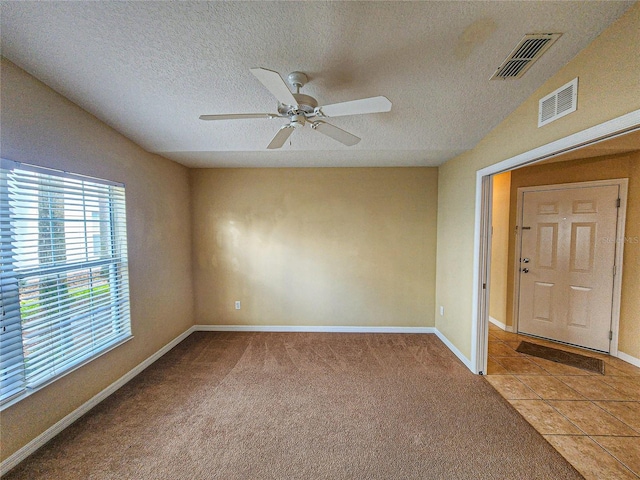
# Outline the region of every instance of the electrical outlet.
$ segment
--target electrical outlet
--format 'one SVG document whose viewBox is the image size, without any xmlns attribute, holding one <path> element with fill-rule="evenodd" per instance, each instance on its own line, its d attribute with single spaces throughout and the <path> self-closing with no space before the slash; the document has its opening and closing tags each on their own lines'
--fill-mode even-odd
<svg viewBox="0 0 640 480">
<path fill-rule="evenodd" d="M 235 301 L 235 309 L 237 310 L 241 309 L 241 302 L 239 301 Z"/>
<path fill-rule="evenodd" d="M 440 306 L 440 315 L 443 316 L 444 316 L 444 306 Z"/>
</svg>

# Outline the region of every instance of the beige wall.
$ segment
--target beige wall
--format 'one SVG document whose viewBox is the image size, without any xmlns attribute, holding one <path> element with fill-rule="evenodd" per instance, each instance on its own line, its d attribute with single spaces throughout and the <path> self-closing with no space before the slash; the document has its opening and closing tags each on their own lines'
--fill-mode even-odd
<svg viewBox="0 0 640 480">
<path fill-rule="evenodd" d="M 31 163 L 126 183 L 128 244 L 132 327 L 134 339 L 95 360 L 1 412 L 2 460 L 94 396 L 187 329 L 193 324 L 193 295 L 191 281 L 191 259 L 188 170 L 182 166 L 158 156 L 150 154 L 3 58 L 1 66 L 1 156 L 6 159 Z"/>
<path fill-rule="evenodd" d="M 640 150 L 632 153 L 532 166 L 519 169 L 512 172 L 512 177 L 510 201 L 512 207 L 509 220 L 509 232 L 515 232 L 516 218 L 517 189 L 521 187 L 623 178 L 629 178 L 629 187 L 627 203 L 627 218 L 625 236 L 629 240 L 624 245 L 624 252 L 619 341 L 620 350 L 636 358 L 640 358 L 640 287 L 640 224 L 640 169 Z M 516 246 L 515 235 L 510 235 L 509 248 L 509 265 L 513 267 L 507 271 L 508 298 L 507 311 L 508 317 L 507 324 L 513 325 L 513 302 L 515 250 Z"/>
<path fill-rule="evenodd" d="M 302 169 L 207 169 L 191 171 L 193 218 L 194 283 L 196 294 L 196 324 L 363 326 L 434 326 L 435 255 L 437 196 L 437 168 L 306 168 Z M 241 310 L 234 310 L 234 300 L 241 300 Z"/>
<path fill-rule="evenodd" d="M 472 336 L 473 258 L 475 211 L 475 175 L 477 170 L 577 132 L 620 116 L 640 108 L 640 56 L 637 49 L 640 44 L 640 4 L 636 4 L 513 112 L 473 149 L 442 165 L 439 169 L 437 282 L 436 287 L 436 305 L 445 305 L 445 316 L 436 318 L 436 326 L 465 356 L 470 357 Z M 538 99 L 579 76 L 578 110 L 541 128 L 537 128 Z"/>
<path fill-rule="evenodd" d="M 493 177 L 492 222 L 491 255 L 489 316 L 505 325 L 508 319 L 507 304 L 508 293 L 507 286 L 507 272 L 509 268 L 509 240 L 510 236 L 509 219 L 511 172 L 506 172 Z"/>
</svg>

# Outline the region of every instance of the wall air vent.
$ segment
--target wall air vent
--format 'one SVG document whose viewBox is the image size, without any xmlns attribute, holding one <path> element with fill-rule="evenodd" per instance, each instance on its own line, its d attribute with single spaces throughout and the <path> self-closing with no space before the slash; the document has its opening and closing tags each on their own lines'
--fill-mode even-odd
<svg viewBox="0 0 640 480">
<path fill-rule="evenodd" d="M 548 95 L 539 100 L 539 104 L 538 127 L 545 125 L 572 112 L 576 111 L 577 107 L 577 100 L 578 78 L 575 79 L 564 85 Z"/>
<path fill-rule="evenodd" d="M 490 80 L 499 79 L 516 79 L 521 77 L 531 66 L 535 61 L 539 59 L 542 55 L 561 35 L 560 33 L 552 33 L 548 34 L 526 34 L 520 41 L 501 65 L 497 68 Z"/>
</svg>

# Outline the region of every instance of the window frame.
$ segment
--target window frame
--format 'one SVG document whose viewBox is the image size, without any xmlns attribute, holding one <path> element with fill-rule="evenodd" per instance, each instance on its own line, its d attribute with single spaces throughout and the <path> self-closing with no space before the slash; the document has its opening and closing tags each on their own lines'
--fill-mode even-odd
<svg viewBox="0 0 640 480">
<path fill-rule="evenodd" d="M 0 276 L 1 322 L 5 320 L 5 307 L 13 308 L 0 329 L 0 336 L 9 328 L 13 335 L 4 341 L 10 355 L 3 368 L 8 368 L 8 378 L 17 378 L 1 385 L 5 388 L 15 382 L 15 391 L 0 399 L 0 411 L 5 409 L 113 350 L 133 338 L 130 305 L 125 184 L 0 158 L 0 196 L 3 203 L 0 207 L 1 247 Z M 23 311 L 21 302 L 25 288 L 23 278 L 35 278 L 36 292 L 40 297 L 41 279 L 57 272 L 88 276 L 81 285 L 89 284 L 89 298 L 71 299 L 63 308 L 79 308 L 82 315 L 88 317 L 87 326 L 71 331 L 64 323 L 82 322 L 82 318 L 73 318 L 67 311 L 48 312 L 49 306 L 39 306 L 44 314 L 41 318 L 56 322 L 58 340 L 52 340 L 41 359 L 46 361 L 62 352 L 69 356 L 53 368 L 35 369 L 36 375 L 27 374 L 25 354 L 25 330 L 31 328 Z M 25 246 L 19 246 L 16 237 L 20 235 L 19 214 L 15 213 L 16 195 L 28 197 L 26 202 L 33 210 L 40 200 L 40 194 L 29 199 L 28 189 L 11 186 L 9 177 L 23 174 L 32 175 L 38 190 L 48 182 L 39 175 L 55 177 L 51 182 L 61 182 L 62 212 L 61 223 L 64 227 L 61 239 L 63 262 L 56 266 L 58 259 L 54 258 L 50 264 L 43 264 L 38 256 L 35 267 L 21 268 L 18 251 Z M 100 248 L 104 258 L 96 253 L 95 236 L 88 233 L 93 216 L 88 203 L 100 204 L 106 199 L 106 208 L 105 231 L 100 231 Z M 76 221 L 84 233 L 80 240 L 66 229 L 72 219 L 66 216 L 71 210 L 68 203 L 70 197 L 81 198 L 81 203 L 75 205 L 75 212 L 81 214 L 81 221 Z M 56 342 L 65 343 L 64 339 L 75 334 L 91 338 L 81 347 L 56 346 Z M 96 302 L 93 295 L 93 278 L 99 268 L 98 276 L 104 275 L 104 285 L 108 285 L 107 293 L 100 293 Z M 77 252 L 84 250 L 86 256 L 77 261 L 67 259 L 69 252 L 67 242 L 72 243 Z M 39 214 L 29 219 L 32 225 L 37 222 L 36 233 L 30 237 L 40 239 L 43 219 Z M 90 191 L 92 186 L 106 190 L 91 194 L 85 192 L 86 185 Z M 55 302 L 60 302 L 60 290 L 55 290 Z"/>
</svg>

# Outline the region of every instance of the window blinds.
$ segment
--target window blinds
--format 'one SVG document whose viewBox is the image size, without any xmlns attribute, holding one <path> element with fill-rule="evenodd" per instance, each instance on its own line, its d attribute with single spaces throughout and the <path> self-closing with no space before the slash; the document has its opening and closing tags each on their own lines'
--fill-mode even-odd
<svg viewBox="0 0 640 480">
<path fill-rule="evenodd" d="M 0 402 L 37 387 L 95 356 L 131 335 L 130 322 L 126 237 L 125 194 L 123 185 L 2 160 L 0 172 L 0 290 L 2 309 L 0 323 Z"/>
</svg>

